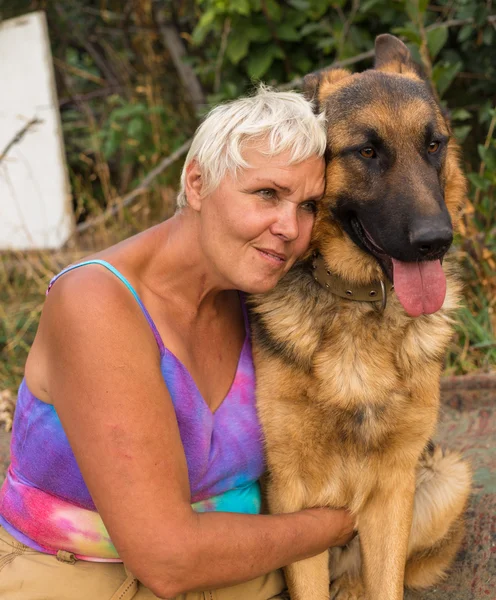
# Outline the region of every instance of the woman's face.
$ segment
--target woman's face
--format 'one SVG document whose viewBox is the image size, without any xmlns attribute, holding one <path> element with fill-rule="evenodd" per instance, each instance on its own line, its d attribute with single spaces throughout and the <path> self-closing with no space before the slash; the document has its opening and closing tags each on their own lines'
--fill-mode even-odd
<svg viewBox="0 0 496 600">
<path fill-rule="evenodd" d="M 315 216 L 315 209 L 324 192 L 324 159 L 314 156 L 300 163 L 288 166 L 289 153 L 267 158 L 255 148 L 247 148 L 243 155 L 250 167 L 239 171 L 237 177 L 226 175 L 216 190 L 198 200 L 201 229 L 200 240 L 204 254 L 225 281 L 226 286 L 252 293 L 261 293 L 273 288 L 299 257 L 308 247 Z"/>
</svg>

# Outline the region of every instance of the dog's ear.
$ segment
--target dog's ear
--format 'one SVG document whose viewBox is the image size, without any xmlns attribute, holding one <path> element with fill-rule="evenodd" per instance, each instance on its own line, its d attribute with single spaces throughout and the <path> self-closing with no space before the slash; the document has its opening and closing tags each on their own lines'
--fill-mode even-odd
<svg viewBox="0 0 496 600">
<path fill-rule="evenodd" d="M 376 37 L 375 44 L 375 61 L 374 68 L 382 71 L 394 73 L 412 73 L 424 79 L 424 75 L 420 66 L 415 63 L 407 46 L 398 38 L 389 34 L 382 34 Z"/>
<path fill-rule="evenodd" d="M 303 93 L 306 99 L 313 102 L 314 110 L 316 113 L 320 113 L 319 93 L 319 89 L 321 80 L 321 74 L 317 73 L 310 73 L 304 77 L 303 82 Z"/>
<path fill-rule="evenodd" d="M 309 100 L 314 102 L 315 112 L 320 112 L 323 104 L 327 96 L 332 92 L 332 88 L 341 80 L 352 75 L 350 72 L 344 69 L 337 68 L 309 74 L 304 77 L 303 84 L 303 90 L 305 97 Z"/>
</svg>

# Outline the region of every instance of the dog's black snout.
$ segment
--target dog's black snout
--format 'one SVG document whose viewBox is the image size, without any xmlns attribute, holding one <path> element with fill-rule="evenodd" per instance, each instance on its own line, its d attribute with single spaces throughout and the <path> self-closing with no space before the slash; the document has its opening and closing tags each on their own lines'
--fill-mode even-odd
<svg viewBox="0 0 496 600">
<path fill-rule="evenodd" d="M 453 240 L 453 233 L 452 228 L 447 226 L 439 227 L 428 226 L 418 228 L 410 233 L 410 242 L 419 259 L 433 257 L 439 257 L 445 254 L 449 248 Z"/>
</svg>

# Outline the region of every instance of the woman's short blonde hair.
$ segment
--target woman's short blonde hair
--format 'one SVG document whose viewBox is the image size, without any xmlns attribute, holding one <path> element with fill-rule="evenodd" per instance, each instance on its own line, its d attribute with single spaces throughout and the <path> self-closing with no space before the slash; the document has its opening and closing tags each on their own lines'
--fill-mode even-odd
<svg viewBox="0 0 496 600">
<path fill-rule="evenodd" d="M 202 175 L 202 195 L 206 195 L 216 189 L 227 172 L 234 175 L 239 168 L 246 168 L 250 166 L 243 158 L 243 147 L 249 142 L 263 141 L 263 152 L 268 156 L 275 156 L 287 151 L 291 152 L 288 164 L 297 164 L 315 155 L 323 156 L 326 145 L 325 118 L 323 114 L 315 115 L 312 103 L 296 92 L 277 92 L 265 86 L 260 86 L 255 95 L 238 99 L 218 106 L 211 111 L 196 131 L 182 171 L 180 189 L 177 200 L 178 208 L 186 206 L 185 183 L 187 166 L 194 160 L 198 162 Z"/>
</svg>

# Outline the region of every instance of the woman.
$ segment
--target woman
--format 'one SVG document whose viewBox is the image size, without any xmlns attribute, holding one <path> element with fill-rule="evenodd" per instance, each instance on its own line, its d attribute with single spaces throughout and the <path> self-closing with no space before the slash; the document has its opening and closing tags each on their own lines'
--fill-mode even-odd
<svg viewBox="0 0 496 600">
<path fill-rule="evenodd" d="M 322 122 L 303 98 L 295 93 L 277 93 L 263 88 L 255 95 L 213 109 L 197 132 L 185 164 L 175 216 L 64 271 L 52 281 L 19 394 L 12 441 L 12 462 L 0 498 L 0 590 L 10 600 L 33 598 L 55 599 L 202 598 L 265 600 L 277 596 L 284 587 L 279 567 L 346 542 L 353 527 L 347 512 L 315 508 L 288 515 L 261 515 L 258 479 L 263 473 L 262 447 L 254 403 L 254 378 L 243 293 L 259 293 L 271 289 L 308 247 L 316 204 L 324 193 L 324 152 L 326 140 Z"/>
</svg>

